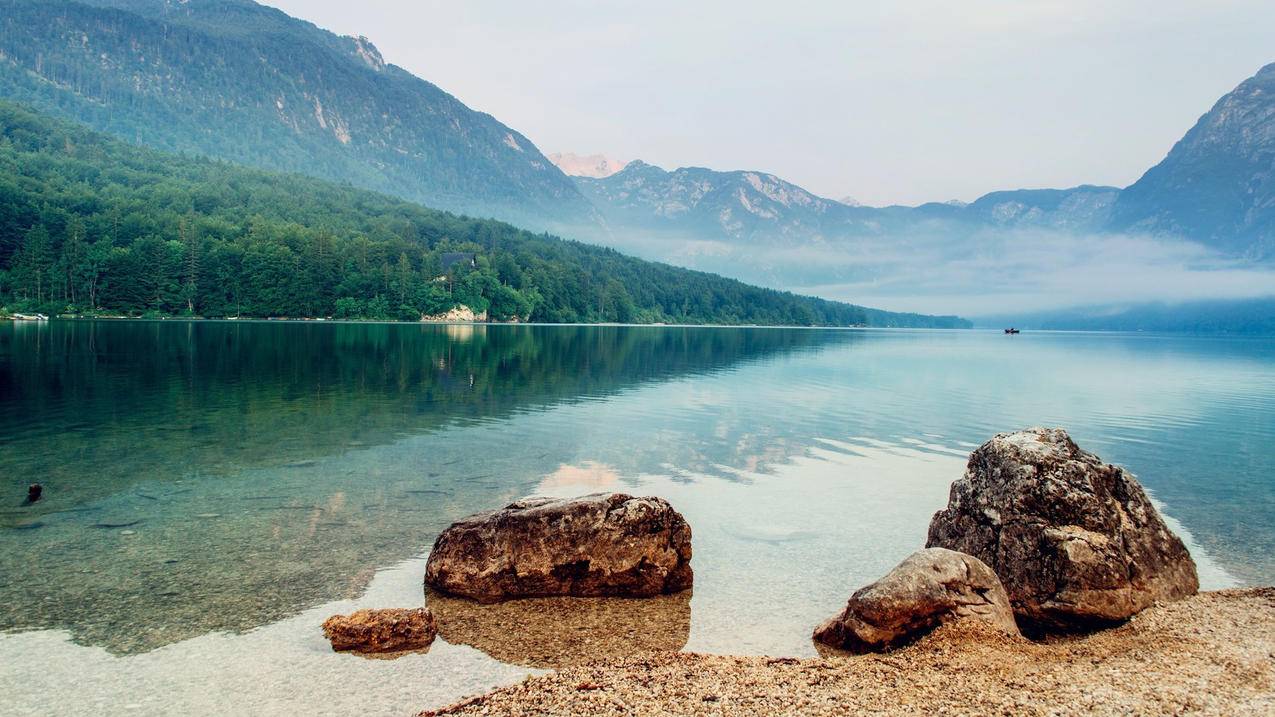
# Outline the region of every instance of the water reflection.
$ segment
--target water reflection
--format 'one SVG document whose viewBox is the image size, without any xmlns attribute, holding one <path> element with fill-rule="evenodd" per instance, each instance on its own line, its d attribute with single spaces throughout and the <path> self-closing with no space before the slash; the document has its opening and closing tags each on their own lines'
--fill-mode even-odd
<svg viewBox="0 0 1275 717">
<path fill-rule="evenodd" d="M 567 423 L 544 435 L 545 413 L 555 406 L 604 405 L 605 399 L 653 382 L 676 380 L 853 340 L 848 332 L 588 328 L 258 324 L 62 323 L 30 335 L 0 328 L 0 385 L 5 442 L 0 471 L 23 489 L 34 479 L 46 484 L 46 500 L 0 516 L 0 629 L 66 628 L 80 641 L 121 653 L 137 653 L 213 631 L 243 631 L 281 619 L 322 602 L 359 595 L 376 567 L 417 554 L 453 519 L 519 498 L 575 453 L 579 434 Z"/>
<path fill-rule="evenodd" d="M 254 467 L 300 467 L 319 459 L 468 421 L 488 421 L 570 400 L 598 399 L 650 382 L 720 370 L 748 362 L 857 340 L 852 332 L 722 330 L 665 328 L 322 324 L 249 322 L 54 322 L 32 332 L 21 322 L 3 322 L 0 331 L 0 475 L 45 483 L 45 499 L 25 511 L 0 511 L 0 526 L 78 505 L 153 481 L 199 480 Z"/>
<path fill-rule="evenodd" d="M 686 645 L 691 629 L 691 591 L 643 599 L 589 598 L 556 598 L 522 599 L 487 605 L 430 592 L 427 603 L 439 621 L 439 635 L 449 643 L 473 646 L 501 662 L 540 668 L 557 668 L 580 664 L 620 654 L 680 650 Z"/>
</svg>

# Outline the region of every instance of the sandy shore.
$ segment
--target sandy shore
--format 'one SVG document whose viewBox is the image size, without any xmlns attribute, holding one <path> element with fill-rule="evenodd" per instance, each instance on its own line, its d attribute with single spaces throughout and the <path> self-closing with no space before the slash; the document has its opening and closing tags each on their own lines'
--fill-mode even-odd
<svg viewBox="0 0 1275 717">
<path fill-rule="evenodd" d="M 598 662 L 538 677 L 422 715 L 539 715 L 586 714 L 697 715 L 988 714 L 1007 715 L 1132 714 L 1275 715 L 1275 587 L 1204 593 L 1181 602 L 1152 607 L 1121 627 L 1083 637 L 1037 643 L 1012 638 L 969 621 L 943 627 L 912 646 L 882 656 L 832 655 L 806 660 L 671 653 L 651 653 Z"/>
</svg>

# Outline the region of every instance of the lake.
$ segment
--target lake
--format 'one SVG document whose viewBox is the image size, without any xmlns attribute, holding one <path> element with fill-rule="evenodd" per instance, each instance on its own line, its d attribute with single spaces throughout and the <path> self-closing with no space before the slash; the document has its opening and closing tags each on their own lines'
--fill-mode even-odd
<svg viewBox="0 0 1275 717">
<path fill-rule="evenodd" d="M 1275 583 L 1275 339 L 1067 333 L 670 327 L 438 325 L 247 322 L 0 322 L 0 674 L 5 714 L 90 711 L 154 715 L 179 711 L 410 714 L 629 642 L 698 651 L 810 656 L 810 630 L 842 607 L 850 594 L 923 545 L 929 517 L 942 506 L 970 451 L 997 432 L 1035 425 L 1063 425 L 1083 447 L 1134 471 L 1192 550 L 1205 588 Z M 484 606 L 430 598 L 444 626 L 430 651 L 384 661 L 331 652 L 318 627 L 333 612 L 422 604 L 424 558 L 436 535 L 454 519 L 535 493 L 570 495 L 606 490 L 662 495 L 685 515 L 694 530 L 694 593 L 655 600 Z M 24 507 L 27 483 L 43 483 L 45 499 Z"/>
</svg>

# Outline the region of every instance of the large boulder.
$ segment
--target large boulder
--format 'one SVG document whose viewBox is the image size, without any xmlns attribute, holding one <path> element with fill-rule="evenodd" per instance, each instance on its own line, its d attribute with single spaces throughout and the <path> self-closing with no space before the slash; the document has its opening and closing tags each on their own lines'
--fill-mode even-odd
<svg viewBox="0 0 1275 717">
<path fill-rule="evenodd" d="M 1019 634 L 1006 592 L 996 574 L 985 563 L 967 554 L 940 548 L 930 548 L 915 552 L 878 581 L 855 592 L 842 613 L 821 625 L 813 634 L 816 641 L 840 649 L 858 653 L 882 651 L 909 643 L 945 623 L 966 618 L 982 620 L 1011 635 Z"/>
<path fill-rule="evenodd" d="M 350 615 L 335 615 L 327 619 L 322 626 L 323 631 L 335 651 L 351 651 L 363 653 L 378 653 L 417 650 L 428 647 L 435 638 L 437 630 L 436 619 L 428 608 L 408 609 L 370 609 L 360 610 Z"/>
<path fill-rule="evenodd" d="M 935 514 L 930 525 L 927 547 L 943 547 L 971 554 L 991 566 L 1005 585 L 1020 625 L 1029 630 L 1068 631 L 1096 628 L 1123 621 L 1157 601 L 1180 599 L 1199 590 L 1195 565 L 1182 541 L 1169 530 L 1133 475 L 1080 449 L 1062 429 L 1035 428 L 996 436 L 971 454 L 964 477 L 953 483 L 947 508 Z"/>
<path fill-rule="evenodd" d="M 518 597 L 574 596 L 581 597 L 646 597 L 682 591 L 692 586 L 691 553 L 691 530 L 685 519 L 663 499 L 612 493 L 569 499 L 529 496 L 502 509 L 475 515 L 450 525 L 438 538 L 427 561 L 425 582 L 431 589 L 488 603 Z"/>
</svg>

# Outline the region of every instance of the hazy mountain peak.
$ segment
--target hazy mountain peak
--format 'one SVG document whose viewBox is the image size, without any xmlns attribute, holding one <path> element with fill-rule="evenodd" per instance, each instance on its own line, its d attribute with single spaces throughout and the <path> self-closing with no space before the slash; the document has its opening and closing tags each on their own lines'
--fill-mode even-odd
<svg viewBox="0 0 1275 717">
<path fill-rule="evenodd" d="M 568 176 L 596 178 L 603 178 L 611 176 L 623 170 L 629 162 L 609 158 L 601 154 L 581 155 L 569 152 L 556 152 L 548 155 L 548 159 Z"/>
<path fill-rule="evenodd" d="M 651 222 L 703 237 L 728 237 L 734 239 L 796 235 L 817 229 L 822 215 L 840 205 L 817 196 L 770 173 L 750 170 L 719 171 L 701 167 L 682 167 L 669 171 L 635 159 L 621 171 L 604 178 L 577 178 L 576 183 L 614 227 L 648 227 Z"/>
<path fill-rule="evenodd" d="M 1222 97 L 1173 147 L 1165 158 L 1122 192 L 1113 213 L 1112 226 L 1117 229 L 1176 235 L 1213 245 L 1233 254 L 1261 260 L 1275 255 L 1275 63 L 1269 64 Z"/>
</svg>

